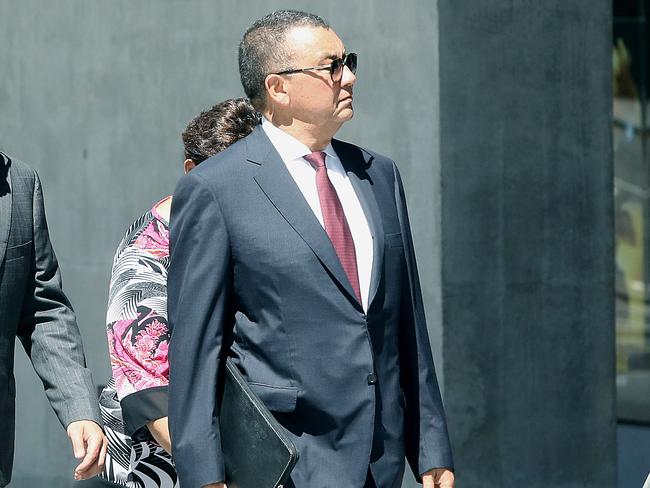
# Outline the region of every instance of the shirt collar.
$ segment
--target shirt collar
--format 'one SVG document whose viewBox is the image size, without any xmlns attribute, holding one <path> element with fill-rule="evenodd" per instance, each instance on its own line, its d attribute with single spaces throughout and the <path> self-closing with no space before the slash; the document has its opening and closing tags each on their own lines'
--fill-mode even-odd
<svg viewBox="0 0 650 488">
<path fill-rule="evenodd" d="M 312 152 L 307 146 L 291 135 L 285 132 L 271 123 L 264 115 L 262 118 L 262 128 L 284 161 L 292 161 L 297 159 L 301 159 Z M 338 158 L 330 142 L 323 151 L 330 158 Z"/>
</svg>

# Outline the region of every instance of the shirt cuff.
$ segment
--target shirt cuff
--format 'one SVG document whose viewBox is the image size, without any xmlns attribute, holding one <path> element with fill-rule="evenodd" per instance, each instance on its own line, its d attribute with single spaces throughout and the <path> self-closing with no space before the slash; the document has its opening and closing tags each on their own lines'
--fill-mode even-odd
<svg viewBox="0 0 650 488">
<path fill-rule="evenodd" d="M 152 421 L 168 416 L 168 386 L 161 386 L 141 390 L 126 396 L 120 402 L 124 421 L 125 433 L 131 436 Z"/>
</svg>

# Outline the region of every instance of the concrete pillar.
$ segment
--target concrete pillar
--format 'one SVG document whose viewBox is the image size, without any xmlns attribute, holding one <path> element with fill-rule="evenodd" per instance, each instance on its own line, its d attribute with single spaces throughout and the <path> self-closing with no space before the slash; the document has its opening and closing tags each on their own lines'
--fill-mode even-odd
<svg viewBox="0 0 650 488">
<path fill-rule="evenodd" d="M 500 0 L 469 2 L 440 0 L 440 129 L 442 197 L 442 283 L 445 391 L 460 486 L 472 488 L 613 487 L 616 479 L 614 324 L 611 113 L 611 3 L 604 0 L 552 0 L 543 2 Z"/>
</svg>

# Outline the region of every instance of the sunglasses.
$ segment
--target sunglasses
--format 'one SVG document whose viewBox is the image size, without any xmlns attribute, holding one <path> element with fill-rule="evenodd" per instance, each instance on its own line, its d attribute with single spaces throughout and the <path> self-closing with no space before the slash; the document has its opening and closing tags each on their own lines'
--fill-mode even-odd
<svg viewBox="0 0 650 488">
<path fill-rule="evenodd" d="M 341 58 L 334 59 L 330 64 L 318 66 L 295 69 L 291 69 L 273 73 L 278 75 L 291 74 L 315 70 L 329 70 L 332 81 L 336 83 L 341 81 L 345 65 L 354 74 L 356 74 L 357 64 L 357 53 L 350 53 Z"/>
</svg>

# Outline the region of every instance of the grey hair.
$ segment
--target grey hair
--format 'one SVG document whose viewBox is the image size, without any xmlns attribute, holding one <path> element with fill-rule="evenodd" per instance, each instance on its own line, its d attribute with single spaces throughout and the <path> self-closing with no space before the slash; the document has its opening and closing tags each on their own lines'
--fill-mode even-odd
<svg viewBox="0 0 650 488">
<path fill-rule="evenodd" d="M 241 82 L 247 96 L 255 108 L 260 111 L 264 109 L 266 101 L 265 79 L 268 74 L 290 68 L 286 64 L 290 61 L 293 53 L 289 51 L 285 43 L 287 33 L 293 28 L 306 26 L 330 29 L 329 24 L 319 16 L 306 12 L 294 10 L 279 10 L 271 13 L 254 22 L 244 34 L 239 46 L 239 67 Z"/>
</svg>

